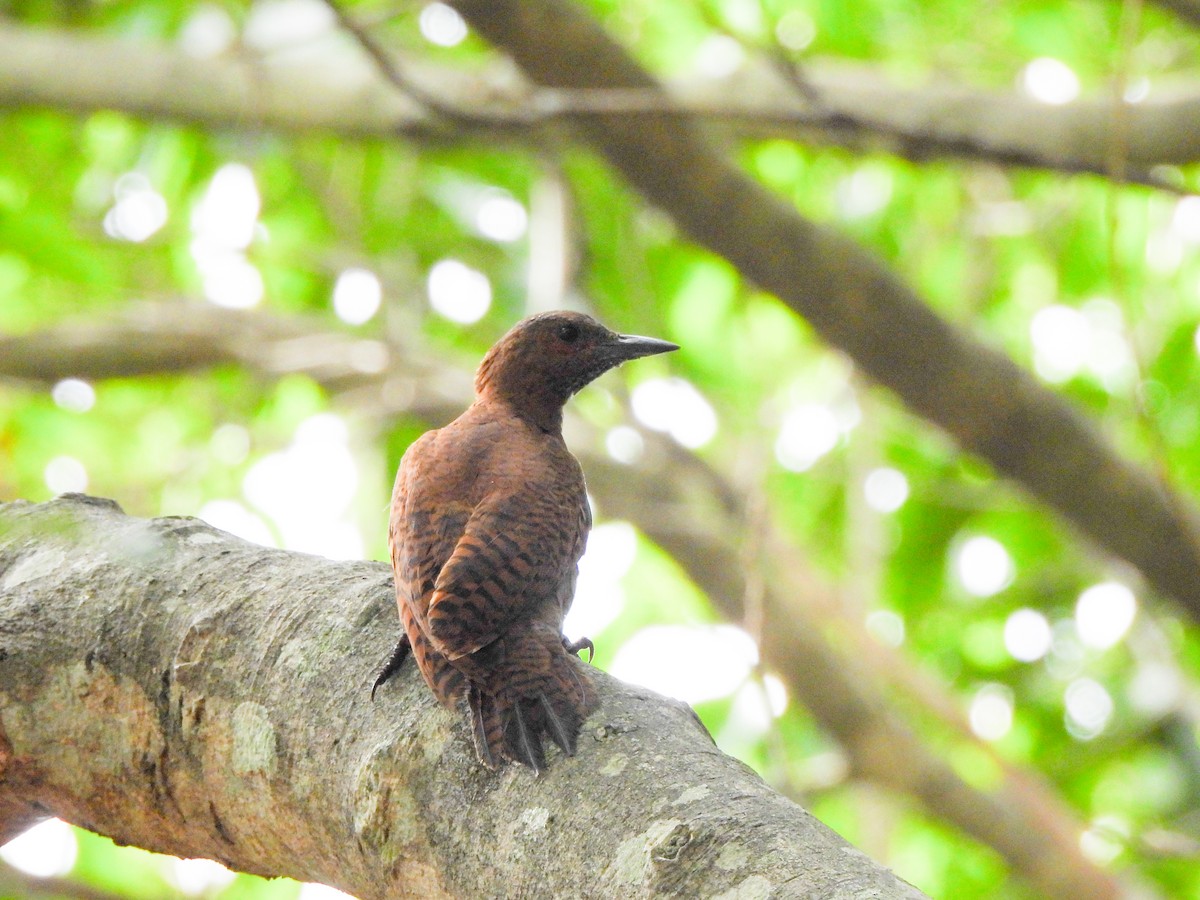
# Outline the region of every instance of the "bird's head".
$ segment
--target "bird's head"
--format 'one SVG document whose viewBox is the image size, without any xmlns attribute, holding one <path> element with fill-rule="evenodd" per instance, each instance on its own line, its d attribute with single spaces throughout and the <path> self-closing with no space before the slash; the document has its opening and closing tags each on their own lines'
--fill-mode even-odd
<svg viewBox="0 0 1200 900">
<path fill-rule="evenodd" d="M 605 372 L 631 359 L 677 350 L 677 344 L 652 338 L 615 333 L 588 315 L 567 311 L 557 311 L 530 316 L 520 321 L 489 350 L 480 365 L 475 377 L 476 394 L 482 400 L 493 399 L 502 400 L 543 428 L 559 427 L 562 407 L 570 396 Z"/>
</svg>

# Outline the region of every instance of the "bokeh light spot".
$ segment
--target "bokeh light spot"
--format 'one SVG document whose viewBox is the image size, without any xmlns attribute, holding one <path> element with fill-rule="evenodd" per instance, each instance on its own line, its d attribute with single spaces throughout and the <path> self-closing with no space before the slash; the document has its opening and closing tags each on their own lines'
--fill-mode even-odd
<svg viewBox="0 0 1200 900">
<path fill-rule="evenodd" d="M 297 900 L 356 900 L 353 896 L 345 893 L 335 888 L 315 883 L 304 883 L 297 894 Z"/>
<path fill-rule="evenodd" d="M 909 484 L 903 473 L 896 469 L 888 467 L 881 467 L 871 471 L 864 481 L 863 489 L 867 505 L 881 513 L 896 512 L 906 501 L 909 494 Z"/>
<path fill-rule="evenodd" d="M 954 570 L 964 589 L 973 596 L 986 597 L 994 595 L 1009 585 L 1014 577 L 1014 567 L 1010 556 L 1004 546 L 993 538 L 986 536 L 974 536 L 960 543 L 954 558 Z"/>
<path fill-rule="evenodd" d="M 103 224 L 105 232 L 111 237 L 132 242 L 143 242 L 161 229 L 168 219 L 168 208 L 165 198 L 152 187 L 147 177 L 135 171 L 121 175 L 114 185 L 114 204 L 105 216 Z"/>
<path fill-rule="evenodd" d="M 443 317 L 460 324 L 472 324 L 484 316 L 490 307 L 492 300 L 491 283 L 485 274 L 454 259 L 443 259 L 433 265 L 428 273 L 427 288 L 431 307 Z"/>
<path fill-rule="evenodd" d="M 826 406 L 818 404 L 801 404 L 785 414 L 775 445 L 776 459 L 787 469 L 799 472 L 806 471 L 824 456 L 836 447 L 840 436 L 838 421 L 833 411 Z"/>
<path fill-rule="evenodd" d="M 1107 649 L 1120 642 L 1131 626 L 1136 614 L 1137 602 L 1133 592 L 1125 585 L 1115 582 L 1104 582 L 1090 587 L 1079 596 L 1075 611 L 1076 628 L 1080 640 L 1085 646 L 1095 649 Z"/>
<path fill-rule="evenodd" d="M 631 397 L 632 410 L 636 418 L 649 428 L 669 433 L 677 442 L 686 447 L 695 449 L 705 445 L 716 435 L 718 425 L 715 411 L 704 396 L 689 382 L 681 378 L 658 378 L 645 380 L 635 388 Z"/>
<path fill-rule="evenodd" d="M 64 455 L 53 457 L 47 464 L 43 473 L 45 483 L 52 493 L 57 494 L 86 491 L 89 481 L 87 472 L 83 464 L 76 458 Z"/>
<path fill-rule="evenodd" d="M 333 297 L 334 310 L 340 319 L 352 325 L 360 325 L 370 320 L 380 308 L 382 297 L 382 286 L 377 276 L 371 271 L 361 268 L 348 268 L 340 273 L 334 286 Z"/>
<path fill-rule="evenodd" d="M 453 47 L 464 41 L 468 33 L 468 27 L 465 21 L 455 9 L 445 3 L 435 2 L 424 7 L 418 17 L 418 26 L 422 34 L 429 42 L 441 47 Z"/>
<path fill-rule="evenodd" d="M 803 50 L 809 46 L 816 37 L 816 27 L 810 15 L 802 10 L 792 9 L 781 15 L 775 27 L 775 37 L 782 46 L 793 51 Z"/>
<path fill-rule="evenodd" d="M 1087 355 L 1089 336 L 1089 326 L 1087 320 L 1078 310 L 1060 305 L 1052 305 L 1039 310 L 1031 321 L 1030 332 L 1035 354 L 1034 364 L 1039 375 L 1051 383 L 1060 383 L 1072 377 L 1082 368 Z"/>
<path fill-rule="evenodd" d="M 984 740 L 993 741 L 1003 738 L 1011 729 L 1013 721 L 1014 703 L 1012 690 L 1001 684 L 986 684 L 977 691 L 970 704 L 968 718 L 972 732 Z"/>
<path fill-rule="evenodd" d="M 495 190 L 488 192 L 475 210 L 475 225 L 480 234 L 494 241 L 507 243 L 518 240 L 526 233 L 528 216 L 524 206 L 506 192 Z"/>
<path fill-rule="evenodd" d="M 310 44 L 336 27 L 336 19 L 331 9 L 320 0 L 256 0 L 250 7 L 242 33 L 243 40 L 249 45 L 260 50 L 280 50 Z"/>
<path fill-rule="evenodd" d="M 183 893 L 194 896 L 218 891 L 232 883 L 237 875 L 220 863 L 210 859 L 173 859 L 169 870 L 171 879 Z"/>
<path fill-rule="evenodd" d="M 1116 816 L 1108 815 L 1098 817 L 1080 836 L 1079 843 L 1081 851 L 1088 859 L 1100 865 L 1106 865 L 1113 862 L 1121 853 L 1130 836 L 1129 826 L 1124 820 Z"/>
<path fill-rule="evenodd" d="M 1200 196 L 1191 195 L 1182 198 L 1176 203 L 1171 222 L 1171 231 L 1189 244 L 1200 244 Z"/>
<path fill-rule="evenodd" d="M 629 465 L 637 462 L 641 457 L 644 451 L 644 440 L 641 434 L 635 429 L 626 425 L 620 425 L 610 429 L 605 438 L 606 450 L 614 460 Z"/>
<path fill-rule="evenodd" d="M 882 211 L 891 200 L 893 192 L 893 180 L 890 168 L 878 165 L 868 164 L 860 167 L 852 174 L 844 178 L 838 183 L 835 193 L 835 200 L 840 213 L 845 219 L 854 220 L 867 218 Z"/>
<path fill-rule="evenodd" d="M 256 231 L 261 202 L 253 174 L 245 165 L 231 162 L 218 169 L 211 180 L 204 196 L 193 211 L 191 225 L 194 236 L 189 248 L 201 276 L 204 295 L 210 302 L 226 308 L 245 309 L 257 305 L 264 295 L 264 284 L 260 271 L 245 257 L 245 251 L 253 241 Z"/>
<path fill-rule="evenodd" d="M 234 466 L 244 462 L 248 456 L 251 445 L 250 433 L 243 426 L 232 423 L 226 423 L 219 426 L 214 430 L 209 442 L 210 451 L 214 459 L 228 466 Z"/>
<path fill-rule="evenodd" d="M 1052 57 L 1041 57 L 1031 61 L 1025 66 L 1021 77 L 1022 85 L 1029 95 L 1040 102 L 1051 105 L 1063 105 L 1077 98 L 1080 91 L 1080 84 L 1078 76 L 1066 63 Z"/>
<path fill-rule="evenodd" d="M 899 647 L 905 640 L 905 623 L 903 617 L 891 610 L 875 610 L 868 614 L 865 623 L 867 629 L 870 634 L 886 646 Z"/>
<path fill-rule="evenodd" d="M 278 547 L 277 542 L 270 530 L 261 518 L 236 500 L 224 499 L 214 499 L 205 503 L 198 512 L 198 517 L 214 527 L 250 542 L 268 547 Z"/>
<path fill-rule="evenodd" d="M 214 174 L 203 197 L 193 212 L 192 227 L 197 239 L 208 245 L 229 250 L 245 250 L 253 240 L 261 203 L 254 175 L 248 167 L 239 163 L 229 163 L 220 167 Z"/>
<path fill-rule="evenodd" d="M 225 10 L 213 3 L 201 3 L 194 7 L 179 33 L 177 38 L 182 49 L 190 56 L 200 59 L 209 59 L 218 56 L 229 48 L 237 37 L 237 28 L 232 19 Z"/>
<path fill-rule="evenodd" d="M 1114 711 L 1114 704 L 1107 690 L 1098 682 L 1091 678 L 1081 677 L 1073 680 L 1067 687 L 1064 697 L 1066 710 L 1065 725 L 1070 734 L 1080 740 L 1091 740 L 1100 734 L 1106 727 Z"/>
<path fill-rule="evenodd" d="M 363 554 L 362 536 L 355 524 L 346 517 L 358 487 L 359 467 L 349 446 L 349 433 L 345 422 L 334 413 L 321 413 L 306 419 L 297 427 L 291 444 L 284 450 L 264 457 L 252 466 L 243 480 L 244 495 L 255 507 L 269 516 L 281 534 L 284 548 L 339 559 L 361 559 Z M 297 485 L 304 485 L 304 491 L 297 490 Z"/>
<path fill-rule="evenodd" d="M 1149 661 L 1138 665 L 1128 685 L 1127 695 L 1132 706 L 1148 716 L 1157 718 L 1176 708 L 1184 696 L 1184 679 L 1178 668 L 1165 663 Z"/>
<path fill-rule="evenodd" d="M 633 563 L 637 548 L 637 536 L 632 526 L 624 522 L 608 522 L 594 527 L 588 538 L 586 551 L 579 564 L 579 572 L 575 598 L 563 626 L 564 633 L 571 638 L 591 637 L 606 628 L 620 613 L 624 606 L 625 594 L 620 582 Z"/>
<path fill-rule="evenodd" d="M 1015 611 L 1007 618 L 1004 628 L 1004 640 L 1007 651 L 1015 659 L 1022 662 L 1034 662 L 1044 657 L 1050 650 L 1052 643 L 1052 631 L 1048 620 L 1040 611 L 1024 608 Z"/>
<path fill-rule="evenodd" d="M 94 405 L 96 396 L 93 387 L 88 382 L 75 378 L 67 378 L 56 383 L 51 390 L 52 399 L 59 407 L 73 412 L 82 413 L 89 411 Z"/>
<path fill-rule="evenodd" d="M 745 51 L 737 40 L 728 35 L 714 34 L 703 40 L 697 49 L 694 61 L 697 71 L 705 77 L 716 79 L 730 76 L 740 68 L 745 59 Z"/>
<path fill-rule="evenodd" d="M 614 676 L 690 703 L 695 703 L 731 695 L 747 678 L 758 657 L 753 639 L 742 629 L 729 625 L 702 626 L 654 625 L 636 632 L 618 651 L 611 667 Z"/>
<path fill-rule="evenodd" d="M 59 877 L 68 874 L 74 866 L 78 849 L 77 840 L 70 825 L 56 818 L 52 818 L 35 825 L 0 847 L 0 858 L 15 868 L 29 875 L 39 878 Z"/>
</svg>

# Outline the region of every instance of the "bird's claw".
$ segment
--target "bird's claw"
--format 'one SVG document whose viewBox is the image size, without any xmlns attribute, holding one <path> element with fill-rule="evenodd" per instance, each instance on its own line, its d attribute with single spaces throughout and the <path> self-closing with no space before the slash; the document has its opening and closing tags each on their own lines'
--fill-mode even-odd
<svg viewBox="0 0 1200 900">
<path fill-rule="evenodd" d="M 578 657 L 580 652 L 586 649 L 589 654 L 588 662 L 591 663 L 594 657 L 594 644 L 591 639 L 584 637 L 572 642 L 564 636 L 562 640 L 563 646 L 566 651 Z"/>
<path fill-rule="evenodd" d="M 411 647 L 408 635 L 403 635 L 398 642 L 387 661 L 378 674 L 371 690 L 371 696 L 372 702 L 378 688 L 391 678 L 402 666 L 410 652 Z"/>
</svg>

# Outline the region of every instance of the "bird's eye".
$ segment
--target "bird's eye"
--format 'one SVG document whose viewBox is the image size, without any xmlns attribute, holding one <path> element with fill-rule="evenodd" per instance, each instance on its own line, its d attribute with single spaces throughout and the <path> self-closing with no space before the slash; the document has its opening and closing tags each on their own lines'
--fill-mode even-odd
<svg viewBox="0 0 1200 900">
<path fill-rule="evenodd" d="M 559 326 L 557 330 L 557 336 L 563 341 L 567 343 L 573 343 L 579 338 L 579 330 L 578 326 L 572 323 L 567 323 Z"/>
</svg>

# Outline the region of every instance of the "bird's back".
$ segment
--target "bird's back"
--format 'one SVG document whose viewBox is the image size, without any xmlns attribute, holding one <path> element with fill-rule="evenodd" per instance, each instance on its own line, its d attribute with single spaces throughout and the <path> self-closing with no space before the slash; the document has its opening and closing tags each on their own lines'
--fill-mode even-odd
<svg viewBox="0 0 1200 900">
<path fill-rule="evenodd" d="M 498 404 L 476 403 L 455 422 L 416 441 L 405 455 L 395 485 L 389 534 L 401 617 L 418 664 L 429 686 L 446 706 L 468 699 L 481 758 L 494 765 L 501 754 L 540 768 L 544 763 L 540 735 L 547 734 L 567 752 L 573 751 L 578 730 L 595 702 L 584 666 L 564 649 L 561 627 L 574 590 L 575 575 L 590 524 L 582 473 L 558 433 L 544 433 Z"/>
</svg>

